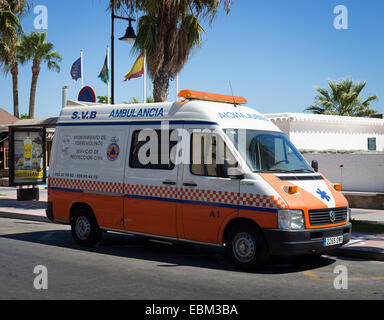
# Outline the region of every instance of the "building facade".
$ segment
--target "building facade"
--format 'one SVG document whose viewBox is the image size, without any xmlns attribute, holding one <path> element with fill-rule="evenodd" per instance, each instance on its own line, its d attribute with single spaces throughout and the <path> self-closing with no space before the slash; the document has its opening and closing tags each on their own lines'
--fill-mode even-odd
<svg viewBox="0 0 384 320">
<path fill-rule="evenodd" d="M 276 114 L 266 114 L 265 116 L 277 125 L 288 137 L 299 150 L 314 151 L 373 151 L 384 152 L 384 119 L 374 118 L 366 118 L 326 115 L 318 115 L 302 113 L 280 113 Z"/>
<path fill-rule="evenodd" d="M 281 113 L 265 115 L 280 128 L 300 151 L 310 164 L 313 160 L 318 161 L 319 171 L 333 182 L 342 184 L 344 191 L 384 193 L 384 118 L 363 118 L 339 116 L 306 114 L 302 113 Z"/>
</svg>

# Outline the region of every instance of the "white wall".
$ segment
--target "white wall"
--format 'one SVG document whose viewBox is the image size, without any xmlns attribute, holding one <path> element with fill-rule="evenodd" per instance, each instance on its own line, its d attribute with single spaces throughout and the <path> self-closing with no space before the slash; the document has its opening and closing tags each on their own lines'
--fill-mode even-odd
<svg viewBox="0 0 384 320">
<path fill-rule="evenodd" d="M 341 183 L 344 191 L 375 192 L 384 192 L 384 153 L 354 153 L 342 154 L 338 153 L 334 154 L 330 153 L 304 153 L 303 155 L 311 165 L 312 160 L 317 160 L 319 164 L 319 171 L 327 177 L 332 183 Z"/>
<path fill-rule="evenodd" d="M 281 114 L 266 114 L 265 116 L 278 126 L 289 138 L 295 145 L 298 149 L 307 150 L 316 150 L 320 151 L 329 150 L 347 150 L 352 151 L 361 150 L 368 151 L 368 138 L 376 138 L 376 151 L 384 152 L 384 119 L 351 117 L 327 115 L 318 115 L 299 113 L 285 113 Z"/>
<path fill-rule="evenodd" d="M 311 150 L 368 150 L 368 138 L 376 137 L 376 151 L 384 151 L 384 127 L 379 128 L 375 126 L 343 124 L 303 122 L 296 121 L 291 123 L 290 130 L 290 139 L 298 149 Z"/>
</svg>

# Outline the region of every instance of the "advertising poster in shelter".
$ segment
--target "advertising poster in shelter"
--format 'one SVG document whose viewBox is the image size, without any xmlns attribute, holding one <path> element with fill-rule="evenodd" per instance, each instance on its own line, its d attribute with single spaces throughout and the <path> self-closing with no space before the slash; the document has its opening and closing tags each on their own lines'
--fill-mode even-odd
<svg viewBox="0 0 384 320">
<path fill-rule="evenodd" d="M 27 185 L 37 185 L 46 183 L 46 160 L 45 162 L 46 138 L 45 129 L 26 129 L 12 128 L 10 134 L 10 185 L 16 186 Z"/>
</svg>

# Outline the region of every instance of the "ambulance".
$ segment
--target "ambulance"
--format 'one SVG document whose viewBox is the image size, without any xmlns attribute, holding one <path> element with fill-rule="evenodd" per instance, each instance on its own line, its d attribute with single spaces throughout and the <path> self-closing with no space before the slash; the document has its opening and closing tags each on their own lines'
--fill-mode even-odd
<svg viewBox="0 0 384 320">
<path fill-rule="evenodd" d="M 253 269 L 263 266 L 271 255 L 324 254 L 349 242 L 351 233 L 350 212 L 347 201 L 341 191 L 341 185 L 332 183 L 308 163 L 281 130 L 256 110 L 245 106 L 245 98 L 187 90 L 178 93 L 184 101 L 128 105 L 108 105 L 69 101 L 59 117 L 52 148 L 49 176 L 47 216 L 52 222 L 70 224 L 74 240 L 81 246 L 91 246 L 97 244 L 106 230 L 173 242 L 180 241 L 189 243 L 224 247 L 229 261 L 240 268 Z"/>
</svg>

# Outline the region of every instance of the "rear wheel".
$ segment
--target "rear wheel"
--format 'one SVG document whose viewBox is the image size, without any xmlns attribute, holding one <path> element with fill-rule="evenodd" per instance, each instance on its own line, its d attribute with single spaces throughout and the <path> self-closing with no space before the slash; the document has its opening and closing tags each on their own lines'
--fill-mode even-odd
<svg viewBox="0 0 384 320">
<path fill-rule="evenodd" d="M 226 243 L 226 251 L 228 259 L 236 266 L 245 269 L 250 270 L 259 268 L 266 264 L 269 258 L 269 254 L 267 246 L 261 231 L 256 227 L 250 224 L 244 223 L 240 223 L 235 226 L 232 229 L 229 233 Z"/>
<path fill-rule="evenodd" d="M 93 246 L 97 244 L 101 239 L 102 233 L 93 214 L 87 209 L 79 209 L 74 215 L 72 219 L 71 224 L 72 235 L 76 243 L 82 246 Z"/>
</svg>

